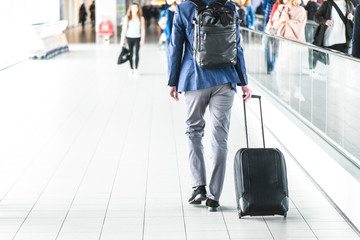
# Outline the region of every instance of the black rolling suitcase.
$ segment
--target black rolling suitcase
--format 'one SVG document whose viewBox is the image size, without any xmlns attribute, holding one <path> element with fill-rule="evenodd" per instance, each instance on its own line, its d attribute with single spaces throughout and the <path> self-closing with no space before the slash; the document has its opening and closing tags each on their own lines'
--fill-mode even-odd
<svg viewBox="0 0 360 240">
<path fill-rule="evenodd" d="M 253 95 L 252 98 L 257 98 L 259 99 L 263 141 L 264 148 L 249 148 L 246 112 L 246 107 L 244 101 L 244 112 L 246 136 L 247 148 L 240 149 L 236 154 L 234 162 L 234 173 L 236 193 L 237 206 L 239 214 L 239 218 L 246 215 L 254 216 L 275 215 L 282 215 L 286 217 L 289 206 L 288 187 L 285 160 L 283 154 L 277 148 L 265 148 L 264 132 L 261 101 L 261 96 Z"/>
</svg>

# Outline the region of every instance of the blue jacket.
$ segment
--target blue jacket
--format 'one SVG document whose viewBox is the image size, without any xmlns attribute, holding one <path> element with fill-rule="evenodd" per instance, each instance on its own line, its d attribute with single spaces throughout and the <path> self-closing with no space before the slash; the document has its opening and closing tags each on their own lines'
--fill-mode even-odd
<svg viewBox="0 0 360 240">
<path fill-rule="evenodd" d="M 193 58 L 192 51 L 194 32 L 192 26 L 192 22 L 196 6 L 189 1 L 185 1 L 177 6 L 174 17 L 170 44 L 168 50 L 168 69 L 169 79 L 168 86 L 177 86 L 177 91 L 180 92 L 203 89 L 228 83 L 232 83 L 233 88 L 236 90 L 236 85 L 242 86 L 247 85 L 247 78 L 243 50 L 240 44 L 240 36 L 239 23 L 237 23 L 238 28 L 237 37 L 237 63 L 235 66 L 213 69 L 203 69 L 197 65 Z M 202 0 L 208 4 L 214 0 Z M 235 10 L 234 4 L 228 2 L 227 4 L 231 6 Z"/>
<path fill-rule="evenodd" d="M 164 28 L 164 32 L 165 34 L 167 39 L 170 39 L 171 34 L 170 30 L 171 28 L 170 23 L 171 25 L 171 20 L 169 16 L 170 16 L 170 7 L 168 7 L 168 8 L 162 11 L 161 11 L 160 15 L 159 20 L 163 17 L 165 16 L 167 17 L 167 21 L 165 29 Z"/>
</svg>

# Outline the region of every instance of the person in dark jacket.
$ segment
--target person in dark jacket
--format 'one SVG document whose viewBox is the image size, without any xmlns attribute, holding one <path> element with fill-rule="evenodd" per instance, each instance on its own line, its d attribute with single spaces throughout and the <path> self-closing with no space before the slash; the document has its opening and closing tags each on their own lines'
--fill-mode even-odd
<svg viewBox="0 0 360 240">
<path fill-rule="evenodd" d="M 355 11 L 354 26 L 353 36 L 352 41 L 352 56 L 357 57 L 355 58 L 360 58 L 360 5 L 358 5 Z"/>
<path fill-rule="evenodd" d="M 255 14 L 262 15 L 264 15 L 265 14 L 263 9 L 263 5 L 264 1 L 262 0 L 261 1 L 257 8 L 256 9 Z"/>
<path fill-rule="evenodd" d="M 317 0 L 310 0 L 305 7 L 305 9 L 307 13 L 307 20 L 311 20 L 314 21 L 316 11 L 317 11 L 320 5 L 315 1 Z"/>
<path fill-rule="evenodd" d="M 95 26 L 95 1 L 93 1 L 89 8 L 90 14 L 90 18 L 93 29 Z"/>
<path fill-rule="evenodd" d="M 86 19 L 87 15 L 86 9 L 84 4 L 82 4 L 79 10 L 79 23 L 81 23 L 82 29 L 83 30 L 84 30 L 85 24 Z"/>
<path fill-rule="evenodd" d="M 327 0 L 329 1 L 324 1 L 318 10 L 315 14 L 315 21 L 320 25 L 318 30 L 315 36 L 314 44 L 318 46 L 325 47 L 340 51 L 347 54 L 351 45 L 351 38 L 348 37 L 346 31 L 346 27 L 344 23 L 333 5 L 334 3 L 339 7 L 343 14 L 346 18 L 352 21 L 353 20 L 354 6 L 350 0 Z"/>
</svg>

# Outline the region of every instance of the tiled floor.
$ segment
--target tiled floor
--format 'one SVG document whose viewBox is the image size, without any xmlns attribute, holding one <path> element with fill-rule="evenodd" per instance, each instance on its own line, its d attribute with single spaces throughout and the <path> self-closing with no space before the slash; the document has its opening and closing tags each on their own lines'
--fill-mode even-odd
<svg viewBox="0 0 360 240">
<path fill-rule="evenodd" d="M 262 217 L 246 217 L 238 219 L 237 214 L 233 178 L 233 158 L 237 149 L 245 145 L 241 101 L 236 97 L 232 118 L 227 175 L 221 201 L 222 207 L 220 212 L 210 214 L 204 206 L 191 206 L 186 203 L 191 192 L 188 175 L 187 153 L 184 134 L 184 100 L 182 95 L 179 102 L 173 102 L 168 98 L 165 55 L 156 44 L 147 44 L 141 50 L 140 76 L 128 76 L 128 64 L 117 66 L 116 62 L 120 47 L 113 45 L 70 45 L 70 52 L 47 61 L 28 61 L 0 72 L 0 146 L 0 239 L 33 240 L 90 240 L 94 239 L 109 240 L 177 240 L 296 239 L 359 239 L 357 234 L 306 176 L 287 152 L 283 149 L 287 162 L 291 207 L 286 219 L 280 216 Z M 257 118 L 249 111 L 251 146 L 259 146 Z M 267 134 L 267 146 L 280 146 L 271 135 Z"/>
</svg>

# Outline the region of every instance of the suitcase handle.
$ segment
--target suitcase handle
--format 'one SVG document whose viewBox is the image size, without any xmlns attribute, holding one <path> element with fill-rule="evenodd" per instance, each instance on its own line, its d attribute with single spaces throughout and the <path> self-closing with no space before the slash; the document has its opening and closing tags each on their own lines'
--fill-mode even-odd
<svg viewBox="0 0 360 240">
<path fill-rule="evenodd" d="M 261 125 L 262 131 L 263 145 L 265 149 L 264 127 L 263 124 L 262 108 L 261 101 L 261 96 L 259 95 L 252 95 L 251 98 L 258 98 L 259 100 L 260 109 Z M 246 109 L 246 105 L 244 100 L 243 100 L 244 112 L 245 127 L 246 139 L 247 148 L 249 148 L 248 133 L 247 122 Z M 246 95 L 243 95 L 243 99 L 245 98 Z"/>
</svg>

